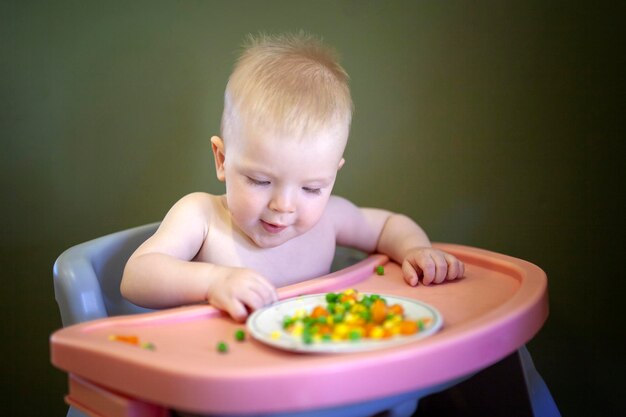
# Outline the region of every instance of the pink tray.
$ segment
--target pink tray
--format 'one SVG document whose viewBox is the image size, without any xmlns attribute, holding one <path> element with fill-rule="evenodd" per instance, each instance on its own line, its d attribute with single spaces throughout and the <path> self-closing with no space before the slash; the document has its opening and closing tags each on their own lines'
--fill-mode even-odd
<svg viewBox="0 0 626 417">
<path fill-rule="evenodd" d="M 438 385 L 475 372 L 498 361 L 522 346 L 538 332 L 548 315 L 547 286 L 546 275 L 540 268 L 526 261 L 479 249 L 449 244 L 435 245 L 456 255 L 466 263 L 466 278 L 439 285 L 410 287 L 404 283 L 399 266 L 380 255 L 374 255 L 353 266 L 325 277 L 278 289 L 282 300 L 303 294 L 320 293 L 349 288 L 370 292 L 414 298 L 437 307 L 444 319 L 444 327 L 433 336 L 404 345 L 368 352 L 329 355 L 301 354 L 274 349 L 250 338 L 240 344 L 232 339 L 235 331 L 243 327 L 210 306 L 193 306 L 140 315 L 115 317 L 74 325 L 55 332 L 51 338 L 51 356 L 53 365 L 74 375 L 68 402 L 80 400 L 82 389 L 101 390 L 126 398 L 136 399 L 145 406 L 154 405 L 203 413 L 261 413 L 297 411 L 350 404 L 399 394 Z M 156 348 L 152 351 L 136 346 L 109 340 L 109 335 L 137 335 L 142 342 L 152 342 Z M 228 341 L 231 350 L 225 354 L 215 351 L 219 340 Z M 379 264 L 385 264 L 385 276 L 378 276 L 372 271 Z"/>
</svg>

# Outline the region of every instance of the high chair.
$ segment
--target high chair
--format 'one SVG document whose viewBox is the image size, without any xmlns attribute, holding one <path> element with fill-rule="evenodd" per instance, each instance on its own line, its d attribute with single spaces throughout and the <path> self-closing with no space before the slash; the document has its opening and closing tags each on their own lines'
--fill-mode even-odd
<svg viewBox="0 0 626 417">
<path fill-rule="evenodd" d="M 64 327 L 74 324 L 116 315 L 133 314 L 151 311 L 135 305 L 125 300 L 121 295 L 119 288 L 125 263 L 138 246 L 154 233 L 158 227 L 158 222 L 125 230 L 88 241 L 69 248 L 59 256 L 54 265 L 53 270 L 55 296 L 61 315 L 62 323 Z M 71 406 L 66 417 L 85 417 L 87 416 Z"/>
<path fill-rule="evenodd" d="M 119 288 L 125 263 L 138 246 L 155 232 L 160 223 L 152 223 L 111 234 L 71 247 L 60 255 L 56 261 L 53 269 L 55 296 L 61 315 L 63 327 L 75 324 L 106 317 L 150 312 L 154 311 L 139 307 L 122 298 Z M 527 349 L 523 346 L 517 351 L 532 411 L 535 416 L 561 416 L 546 385 L 536 370 Z M 344 248 L 338 248 L 332 270 L 339 270 L 357 262 L 366 256 L 362 253 Z M 70 407 L 67 417 L 81 417 L 86 416 L 75 408 Z M 309 416 L 318 415 L 313 411 L 302 414 Z M 409 410 L 408 415 L 413 411 Z"/>
</svg>

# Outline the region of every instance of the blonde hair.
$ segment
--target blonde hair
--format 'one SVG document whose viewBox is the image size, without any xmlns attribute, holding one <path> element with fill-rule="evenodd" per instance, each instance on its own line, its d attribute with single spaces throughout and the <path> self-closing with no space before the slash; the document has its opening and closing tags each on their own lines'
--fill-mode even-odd
<svg viewBox="0 0 626 417">
<path fill-rule="evenodd" d="M 300 137 L 311 134 L 320 129 L 327 129 L 342 124 L 348 129 L 351 122 L 353 106 L 348 83 L 349 77 L 345 70 L 339 65 L 336 52 L 312 36 L 302 32 L 295 34 L 250 36 L 243 52 L 236 64 L 226 87 L 224 109 L 221 128 L 224 141 L 231 134 L 234 124 L 255 128 L 267 129 L 276 133 L 285 133 Z"/>
</svg>

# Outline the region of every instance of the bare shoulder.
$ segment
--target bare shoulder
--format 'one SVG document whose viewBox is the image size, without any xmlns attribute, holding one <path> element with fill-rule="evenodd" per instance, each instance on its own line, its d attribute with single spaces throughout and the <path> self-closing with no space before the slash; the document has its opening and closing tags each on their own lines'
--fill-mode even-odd
<svg viewBox="0 0 626 417">
<path fill-rule="evenodd" d="M 359 212 L 359 208 L 357 206 L 347 199 L 336 195 L 331 195 L 328 201 L 326 212 L 330 219 L 341 222 L 348 217 L 355 214 Z"/>
<path fill-rule="evenodd" d="M 215 214 L 221 208 L 221 197 L 207 193 L 201 192 L 194 192 L 184 196 L 173 205 L 163 220 L 162 224 L 164 228 L 173 229 L 183 229 L 192 228 L 196 231 L 201 230 L 206 234 Z"/>
<path fill-rule="evenodd" d="M 215 195 L 203 192 L 194 192 L 184 196 L 176 203 L 174 207 L 178 206 L 192 209 L 196 208 L 210 208 L 219 203 L 220 197 Z"/>
<path fill-rule="evenodd" d="M 369 252 L 374 250 L 382 227 L 378 222 L 372 222 L 369 214 L 371 210 L 360 208 L 350 201 L 344 198 L 336 196 L 332 196 L 327 207 L 328 215 L 332 222 L 335 228 L 336 240 L 339 245 L 352 247 Z"/>
<path fill-rule="evenodd" d="M 343 197 L 336 195 L 331 195 L 328 201 L 328 205 L 329 209 L 334 211 L 337 210 L 341 210 L 353 208 L 357 208 L 351 201 Z"/>
<path fill-rule="evenodd" d="M 209 219 L 213 213 L 221 207 L 221 196 L 218 196 L 202 192 L 194 192 L 184 196 L 174 204 L 167 214 L 166 219 L 169 217 L 190 216 L 194 219 L 199 219 L 204 218 Z"/>
<path fill-rule="evenodd" d="M 136 253 L 155 252 L 165 253 L 181 259 L 192 259 L 202 245 L 214 218 L 214 214 L 219 204 L 219 197 L 206 193 L 196 192 L 184 196 L 173 205 L 165 216 L 155 234 L 144 243 Z"/>
<path fill-rule="evenodd" d="M 357 227 L 356 221 L 361 217 L 360 209 L 348 199 L 335 195 L 331 195 L 327 204 L 325 215 L 328 222 L 330 222 L 335 230 L 336 235 L 341 235 L 343 230 Z"/>
</svg>

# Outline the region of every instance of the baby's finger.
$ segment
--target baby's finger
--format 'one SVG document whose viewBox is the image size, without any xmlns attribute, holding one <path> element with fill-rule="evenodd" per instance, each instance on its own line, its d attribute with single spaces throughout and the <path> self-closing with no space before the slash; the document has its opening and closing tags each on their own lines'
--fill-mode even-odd
<svg viewBox="0 0 626 417">
<path fill-rule="evenodd" d="M 420 258 L 419 266 L 423 273 L 423 278 L 422 280 L 425 285 L 429 285 L 435 281 L 437 272 L 436 269 L 436 265 L 434 259 L 429 255 Z"/>
<path fill-rule="evenodd" d="M 435 283 L 438 284 L 442 283 L 446 278 L 448 271 L 448 264 L 444 256 L 438 253 L 433 256 L 433 260 L 436 266 L 436 272 L 434 280 Z"/>
<path fill-rule="evenodd" d="M 256 280 L 256 284 L 258 284 L 254 286 L 254 289 L 260 297 L 264 300 L 265 304 L 270 304 L 278 300 L 277 292 L 274 286 L 266 279 L 262 276 L 258 275 Z"/>
<path fill-rule="evenodd" d="M 230 316 L 237 322 L 241 322 L 245 321 L 246 317 L 248 316 L 248 312 L 244 305 L 240 301 L 236 299 L 232 299 L 231 301 L 227 303 L 223 306 L 216 306 L 219 308 L 227 311 Z"/>
<path fill-rule="evenodd" d="M 406 281 L 408 285 L 413 286 L 418 286 L 418 274 L 413 265 L 406 259 L 402 264 L 402 268 L 404 280 Z"/>
<path fill-rule="evenodd" d="M 266 304 L 270 304 L 275 302 L 278 301 L 278 296 L 275 288 L 269 281 L 265 280 L 264 281 L 264 285 L 262 286 L 263 294 L 262 293 L 263 298 L 266 302 Z"/>
<path fill-rule="evenodd" d="M 460 277 L 460 261 L 457 260 L 454 256 L 447 254 L 444 255 L 444 256 L 448 265 L 447 278 L 449 280 L 453 280 L 459 277 Z"/>
<path fill-rule="evenodd" d="M 265 306 L 266 304 L 265 300 L 255 291 L 251 289 L 246 290 L 239 298 L 241 302 L 247 306 L 252 310 L 256 310 Z"/>
<path fill-rule="evenodd" d="M 273 303 L 277 300 L 277 296 L 276 292 L 272 289 L 269 289 L 264 287 L 259 287 L 261 288 L 256 288 L 256 292 L 259 297 L 262 301 L 263 305 L 268 305 Z"/>
</svg>

